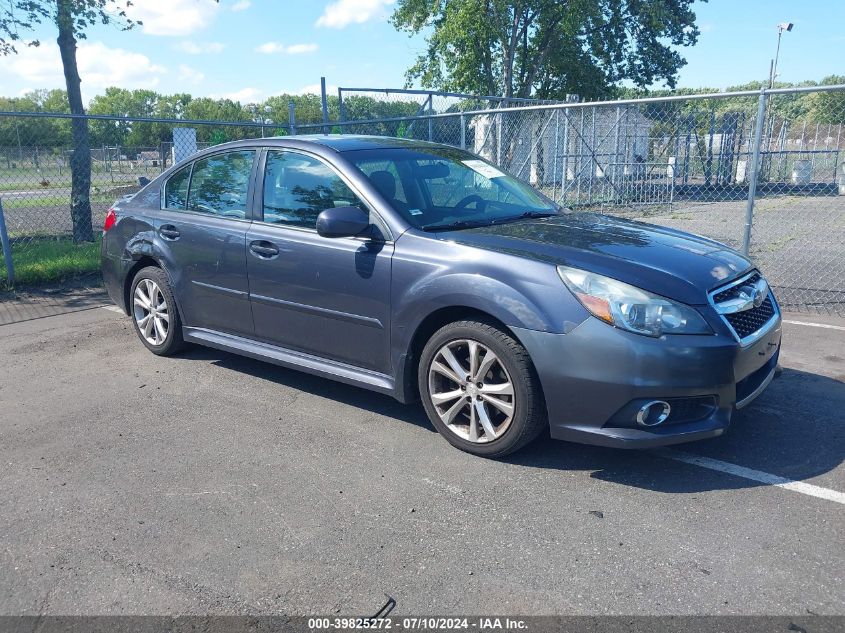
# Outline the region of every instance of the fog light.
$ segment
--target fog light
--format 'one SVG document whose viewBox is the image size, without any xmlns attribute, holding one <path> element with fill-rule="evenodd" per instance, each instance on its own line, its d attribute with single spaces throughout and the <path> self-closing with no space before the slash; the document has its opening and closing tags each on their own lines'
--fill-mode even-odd
<svg viewBox="0 0 845 633">
<path fill-rule="evenodd" d="M 642 426 L 651 427 L 659 425 L 665 421 L 669 417 L 671 410 L 669 403 L 664 401 L 655 400 L 647 403 L 641 407 L 636 417 L 637 423 Z"/>
</svg>

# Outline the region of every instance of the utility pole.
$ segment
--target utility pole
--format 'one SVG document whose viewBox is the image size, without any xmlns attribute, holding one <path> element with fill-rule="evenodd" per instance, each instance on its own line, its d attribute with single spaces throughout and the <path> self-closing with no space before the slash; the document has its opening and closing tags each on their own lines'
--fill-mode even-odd
<svg viewBox="0 0 845 633">
<path fill-rule="evenodd" d="M 776 54 L 770 65 L 770 76 L 769 87 L 770 89 L 774 87 L 774 83 L 777 75 L 777 68 L 782 35 L 784 31 L 790 32 L 793 28 L 794 24 L 790 22 L 784 22 L 777 25 L 778 34 Z"/>
</svg>

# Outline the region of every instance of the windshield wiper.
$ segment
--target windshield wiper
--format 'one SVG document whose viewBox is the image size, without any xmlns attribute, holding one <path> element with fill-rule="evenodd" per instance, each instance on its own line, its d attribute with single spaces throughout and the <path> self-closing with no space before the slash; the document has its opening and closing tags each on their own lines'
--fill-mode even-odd
<svg viewBox="0 0 845 633">
<path fill-rule="evenodd" d="M 461 220 L 449 223 L 422 225 L 422 230 L 429 231 L 456 230 L 481 227 L 507 223 L 532 218 L 543 218 L 558 215 L 558 213 L 553 211 L 528 211 L 516 216 L 511 216 L 486 220 Z"/>
<path fill-rule="evenodd" d="M 520 220 L 525 219 L 544 218 L 558 215 L 558 212 L 546 211 L 528 211 L 519 215 L 500 218 L 491 221 L 491 224 L 501 224 L 519 221 Z"/>
<path fill-rule="evenodd" d="M 553 216 L 558 215 L 558 212 L 552 211 L 528 211 L 512 219 L 538 218 L 550 217 Z"/>
<path fill-rule="evenodd" d="M 476 228 L 482 226 L 486 226 L 491 223 L 488 221 L 481 221 L 477 220 L 473 221 L 469 220 L 462 220 L 449 223 L 424 225 L 420 228 L 425 231 L 459 230 L 461 229 Z"/>
</svg>

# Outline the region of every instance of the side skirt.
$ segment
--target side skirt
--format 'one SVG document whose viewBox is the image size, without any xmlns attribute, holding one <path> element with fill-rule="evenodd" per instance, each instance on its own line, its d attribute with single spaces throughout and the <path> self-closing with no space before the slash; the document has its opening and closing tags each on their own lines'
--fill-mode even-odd
<svg viewBox="0 0 845 633">
<path fill-rule="evenodd" d="M 394 379 L 388 375 L 305 353 L 203 328 L 183 327 L 183 336 L 186 341 L 226 351 L 338 381 L 355 386 L 361 387 L 396 397 Z"/>
</svg>

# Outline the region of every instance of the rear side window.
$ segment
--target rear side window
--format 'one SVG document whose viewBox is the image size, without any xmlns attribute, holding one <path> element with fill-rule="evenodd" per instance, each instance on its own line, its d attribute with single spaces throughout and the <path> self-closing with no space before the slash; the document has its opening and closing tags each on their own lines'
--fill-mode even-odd
<svg viewBox="0 0 845 633">
<path fill-rule="evenodd" d="M 196 161 L 193 168 L 187 200 L 187 210 L 238 219 L 246 218 L 247 196 L 255 151 L 238 151 L 216 155 Z"/>
<path fill-rule="evenodd" d="M 189 164 L 176 172 L 168 179 L 165 185 L 164 204 L 164 208 L 184 210 L 186 207 L 186 203 L 191 170 L 191 165 Z"/>
<path fill-rule="evenodd" d="M 264 182 L 263 221 L 268 223 L 315 229 L 317 217 L 322 211 L 333 207 L 356 206 L 367 212 L 367 208 L 337 174 L 329 166 L 317 159 L 305 155 L 287 151 L 268 151 L 266 159 Z"/>
</svg>

